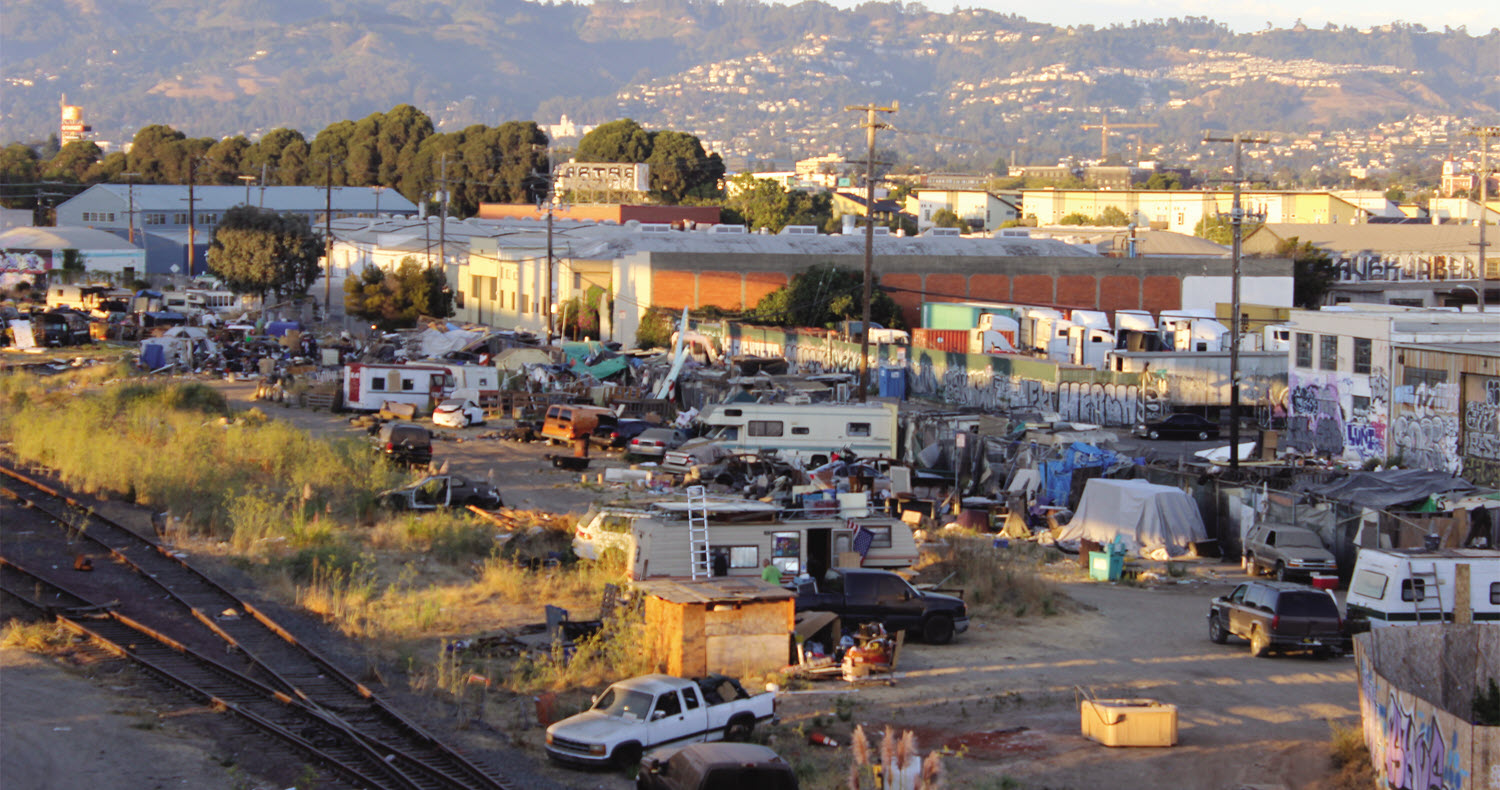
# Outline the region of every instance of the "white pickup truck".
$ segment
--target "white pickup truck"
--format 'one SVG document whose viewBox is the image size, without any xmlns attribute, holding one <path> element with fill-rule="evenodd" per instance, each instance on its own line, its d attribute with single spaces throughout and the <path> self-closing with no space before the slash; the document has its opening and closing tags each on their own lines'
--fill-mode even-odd
<svg viewBox="0 0 1500 790">
<path fill-rule="evenodd" d="M 737 681 L 717 674 L 692 681 L 663 674 L 651 674 L 615 683 L 596 698 L 591 709 L 548 726 L 546 733 L 546 752 L 557 762 L 596 766 L 613 763 L 627 767 L 638 763 L 644 750 L 665 745 L 720 740 L 741 740 L 749 736 L 757 722 L 769 720 L 774 714 L 775 693 L 750 696 Z"/>
</svg>

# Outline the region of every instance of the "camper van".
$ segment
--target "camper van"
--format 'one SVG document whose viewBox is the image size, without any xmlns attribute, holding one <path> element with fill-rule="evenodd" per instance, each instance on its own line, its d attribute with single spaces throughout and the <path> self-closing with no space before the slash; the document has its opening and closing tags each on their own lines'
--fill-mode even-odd
<svg viewBox="0 0 1500 790">
<path fill-rule="evenodd" d="M 731 576 L 758 577 L 766 558 L 786 576 L 827 570 L 838 566 L 838 559 L 854 551 L 856 532 L 869 529 L 873 537 L 861 567 L 900 570 L 916 562 L 918 553 L 910 526 L 897 519 L 870 515 L 852 516 L 835 508 L 788 513 L 771 504 L 752 500 L 711 500 L 707 502 L 709 546 L 712 565 Z M 583 559 L 597 560 L 609 549 L 623 551 L 631 580 L 661 577 L 691 577 L 686 501 L 657 502 L 644 509 L 599 508 L 579 520 L 573 543 L 574 554 Z M 857 513 L 869 514 L 868 507 L 861 507 Z"/>
<path fill-rule="evenodd" d="M 1461 589 L 1460 576 L 1467 574 L 1468 606 L 1474 621 L 1500 621 L 1500 551 L 1487 549 L 1390 549 L 1364 548 L 1359 552 L 1346 599 L 1347 617 L 1354 632 L 1393 625 L 1407 625 L 1428 622 L 1454 621 L 1457 590 Z"/>
<path fill-rule="evenodd" d="M 733 453 L 754 453 L 775 449 L 785 460 L 796 460 L 811 466 L 821 466 L 830 460 L 831 454 L 847 448 L 858 456 L 895 458 L 897 450 L 897 406 L 889 403 L 849 404 L 728 403 L 709 406 L 696 420 L 704 427 L 704 435 Z"/>
</svg>

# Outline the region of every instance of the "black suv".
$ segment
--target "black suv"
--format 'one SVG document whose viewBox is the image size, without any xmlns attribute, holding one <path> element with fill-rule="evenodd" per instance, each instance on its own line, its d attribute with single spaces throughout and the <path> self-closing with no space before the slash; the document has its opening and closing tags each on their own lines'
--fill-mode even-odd
<svg viewBox="0 0 1500 790">
<path fill-rule="evenodd" d="M 1213 642 L 1223 644 L 1231 636 L 1249 639 L 1253 656 L 1263 657 L 1273 650 L 1307 650 L 1322 658 L 1346 652 L 1348 635 L 1336 601 L 1331 592 L 1289 582 L 1250 581 L 1240 584 L 1231 594 L 1213 599 L 1208 613 L 1209 635 Z"/>
<path fill-rule="evenodd" d="M 389 422 L 382 425 L 377 434 L 377 447 L 394 461 L 414 467 L 426 467 L 432 460 L 432 433 L 426 428 L 418 424 L 399 422 Z"/>
</svg>

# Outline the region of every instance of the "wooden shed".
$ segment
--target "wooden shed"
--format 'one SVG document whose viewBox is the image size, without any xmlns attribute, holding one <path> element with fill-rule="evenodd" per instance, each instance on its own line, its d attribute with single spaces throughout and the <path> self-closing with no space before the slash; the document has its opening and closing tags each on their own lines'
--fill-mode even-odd
<svg viewBox="0 0 1500 790">
<path fill-rule="evenodd" d="M 678 677 L 697 677 L 717 672 L 736 677 L 767 674 L 784 668 L 789 662 L 795 614 L 795 595 L 790 591 L 751 577 L 718 577 L 704 580 L 656 580 L 636 583 L 636 587 L 644 596 L 644 610 L 648 642 L 658 670 Z"/>
</svg>

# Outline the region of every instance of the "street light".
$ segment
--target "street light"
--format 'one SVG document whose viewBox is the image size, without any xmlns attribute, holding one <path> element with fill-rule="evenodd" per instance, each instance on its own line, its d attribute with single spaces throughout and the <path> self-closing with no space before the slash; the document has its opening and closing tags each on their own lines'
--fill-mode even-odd
<svg viewBox="0 0 1500 790">
<path fill-rule="evenodd" d="M 250 184 L 258 178 L 253 175 L 240 175 L 236 177 L 245 183 L 245 205 L 250 206 Z"/>
</svg>

